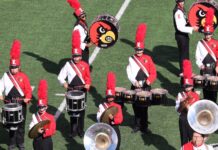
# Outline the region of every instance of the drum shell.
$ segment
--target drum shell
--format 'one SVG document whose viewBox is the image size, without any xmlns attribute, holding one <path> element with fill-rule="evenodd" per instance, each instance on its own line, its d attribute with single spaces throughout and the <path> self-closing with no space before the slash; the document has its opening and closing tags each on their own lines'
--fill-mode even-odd
<svg viewBox="0 0 218 150">
<path fill-rule="evenodd" d="M 159 104 L 166 105 L 167 103 L 167 99 L 168 99 L 166 94 L 152 93 L 152 98 L 151 105 L 161 105 Z"/>
<path fill-rule="evenodd" d="M 205 84 L 205 78 L 201 77 L 203 78 L 194 78 L 196 77 L 193 78 L 194 88 L 203 88 Z"/>
<path fill-rule="evenodd" d="M 128 91 L 132 91 L 130 93 L 127 91 L 129 90 L 122 92 L 122 98 L 124 103 L 131 104 L 135 102 L 135 92 L 131 90 Z"/>
<path fill-rule="evenodd" d="M 18 124 L 22 122 L 23 121 L 22 106 L 22 105 L 15 103 L 8 103 L 10 104 L 5 104 L 2 109 L 2 120 L 3 124 Z"/>
<path fill-rule="evenodd" d="M 204 85 L 204 89 L 210 91 L 218 91 L 218 81 L 215 81 L 206 79 Z"/>
<path fill-rule="evenodd" d="M 148 94 L 144 95 L 140 95 L 138 91 L 138 93 L 136 93 L 135 100 L 135 105 L 142 106 L 143 107 L 147 107 L 151 105 L 151 96 L 152 98 L 151 92 L 146 91 L 142 91 L 142 92 L 146 92 Z"/>
<path fill-rule="evenodd" d="M 127 90 L 125 89 L 127 88 L 117 87 L 115 89 L 115 101 L 113 101 L 119 104 L 123 104 L 123 92 Z"/>
<path fill-rule="evenodd" d="M 75 90 L 73 91 L 68 91 L 66 96 L 67 110 L 69 112 L 76 112 L 81 111 L 85 109 L 85 93 L 83 91 Z"/>
</svg>

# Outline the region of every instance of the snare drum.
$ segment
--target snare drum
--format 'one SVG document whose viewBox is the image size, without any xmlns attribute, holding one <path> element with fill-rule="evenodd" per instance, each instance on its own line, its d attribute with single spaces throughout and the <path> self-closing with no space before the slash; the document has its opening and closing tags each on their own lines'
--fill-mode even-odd
<svg viewBox="0 0 218 150">
<path fill-rule="evenodd" d="M 116 98 L 115 96 L 115 102 L 123 106 L 123 102 L 122 98 L 123 98 L 122 94 L 125 90 L 126 92 L 126 88 L 120 87 L 116 87 L 115 90 L 115 94 Z"/>
<path fill-rule="evenodd" d="M 150 106 L 151 102 L 151 94 L 152 96 L 151 92 L 147 91 L 141 91 L 136 93 L 136 97 L 135 104 L 137 105 L 144 106 L 145 107 Z"/>
<path fill-rule="evenodd" d="M 168 91 L 166 89 L 160 88 L 156 88 L 151 90 L 152 95 L 152 99 L 151 103 L 152 105 L 156 105 L 165 104 L 163 105 L 167 104 L 167 95 Z"/>
<path fill-rule="evenodd" d="M 5 124 L 18 124 L 22 122 L 23 120 L 22 107 L 23 106 L 17 103 L 8 103 L 10 104 L 5 104 L 2 109 L 2 123 Z"/>
<path fill-rule="evenodd" d="M 126 103 L 130 104 L 134 103 L 135 99 L 135 94 L 137 93 L 133 90 L 127 90 L 122 92 L 123 98 L 123 102 Z"/>
<path fill-rule="evenodd" d="M 74 91 L 68 91 L 66 97 L 67 107 L 67 111 L 70 112 L 77 112 L 81 111 L 85 109 L 85 93 L 82 91 L 76 90 L 72 90 Z"/>
<path fill-rule="evenodd" d="M 205 77 L 201 75 L 197 75 L 193 77 L 194 87 L 197 88 L 203 88 L 204 87 Z"/>
<path fill-rule="evenodd" d="M 206 14 L 209 8 L 213 8 L 215 13 L 214 15 L 215 19 L 214 20 L 214 30 L 217 26 L 217 21 L 215 21 L 216 20 L 218 19 L 218 3 L 214 0 L 198 0 L 194 3 L 193 3 L 189 11 L 188 15 L 188 19 L 191 26 L 198 26 L 199 28 L 198 32 L 204 32 L 205 20 Z"/>
<path fill-rule="evenodd" d="M 95 19 L 90 27 L 90 31 L 89 32 L 91 41 L 97 46 L 103 48 L 107 48 L 114 45 L 116 42 L 118 38 L 119 27 L 118 20 L 114 17 L 108 14 L 103 14 L 105 15 L 100 15 Z"/>
<path fill-rule="evenodd" d="M 206 90 L 213 91 L 218 91 L 218 76 L 208 76 L 207 78 L 206 76 L 204 87 Z"/>
</svg>

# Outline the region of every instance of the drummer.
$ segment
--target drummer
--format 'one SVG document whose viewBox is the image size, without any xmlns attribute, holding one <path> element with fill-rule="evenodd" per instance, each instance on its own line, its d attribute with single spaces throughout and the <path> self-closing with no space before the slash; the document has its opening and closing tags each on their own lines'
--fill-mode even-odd
<svg viewBox="0 0 218 150">
<path fill-rule="evenodd" d="M 212 8 L 210 8 L 207 13 L 206 16 L 206 22 L 204 28 L 204 39 L 203 39 L 199 41 L 198 42 L 196 50 L 196 63 L 200 70 L 200 74 L 202 75 L 206 75 L 215 76 L 218 74 L 217 60 L 218 54 L 218 41 L 213 38 L 214 29 L 213 25 L 214 9 Z M 216 102 L 217 100 L 217 91 L 210 91 L 204 88 L 203 89 L 203 95 L 204 99 L 213 100 L 211 101 Z"/>
<path fill-rule="evenodd" d="M 47 81 L 45 80 L 40 80 L 38 88 L 38 102 L 37 106 L 39 111 L 32 115 L 32 120 L 29 126 L 29 130 L 30 129 L 36 125 L 36 124 L 42 122 L 40 121 L 48 120 L 51 122 L 43 127 L 39 128 L 38 129 L 38 137 L 34 138 L 33 142 L 33 146 L 34 150 L 53 150 L 53 144 L 51 136 L 52 136 L 55 134 L 56 130 L 56 123 L 53 115 L 50 114 L 46 112 L 48 107 L 48 98 L 47 94 L 48 92 L 48 88 Z"/>
<path fill-rule="evenodd" d="M 80 47 L 82 50 L 82 60 L 89 64 L 89 47 L 93 45 L 93 44 L 94 43 L 90 42 L 90 38 L 88 33 L 89 31 L 88 26 L 86 20 L 86 14 L 84 10 L 82 9 L 80 4 L 78 0 L 67 0 L 69 4 L 74 10 L 74 16 L 75 16 L 77 20 L 74 26 L 74 27 L 73 31 L 78 30 L 79 30 L 81 37 L 81 43 Z"/>
<path fill-rule="evenodd" d="M 87 63 L 82 60 L 82 51 L 80 47 L 80 34 L 78 30 L 75 30 L 72 35 L 72 58 L 71 60 L 67 62 L 61 70 L 58 76 L 58 79 L 60 83 L 67 91 L 74 90 L 80 90 L 86 93 L 90 89 L 91 81 L 89 66 Z M 69 137 L 71 138 L 76 136 L 77 134 L 81 137 L 83 137 L 84 133 L 84 120 L 85 110 L 81 111 L 70 114 L 70 119 L 71 129 Z"/>
<path fill-rule="evenodd" d="M 129 63 L 127 67 L 127 74 L 128 78 L 132 84 L 131 88 L 132 90 L 139 89 L 150 91 L 151 87 L 151 84 L 155 81 L 156 77 L 156 68 L 154 63 L 151 57 L 147 55 L 143 54 L 145 46 L 144 45 L 144 40 L 146 32 L 146 28 L 147 28 L 146 24 L 142 23 L 140 24 L 139 24 L 136 32 L 135 47 L 135 53 L 133 56 L 129 57 Z M 143 106 L 137 105 L 133 103 L 132 106 L 134 111 L 135 117 L 135 122 L 134 126 L 133 133 L 138 132 L 140 129 L 142 133 L 147 133 L 151 131 L 148 128 L 148 108 L 147 106 Z"/>
<path fill-rule="evenodd" d="M 115 93 L 116 81 L 116 77 L 114 73 L 112 72 L 108 72 L 107 77 L 107 81 L 106 98 L 106 102 L 103 103 L 99 105 L 99 109 L 97 113 L 97 121 L 100 122 L 101 122 L 101 118 L 103 113 L 109 108 L 111 107 L 115 107 L 119 110 L 118 111 L 115 115 L 109 114 L 110 121 L 110 125 L 114 128 L 118 136 L 118 144 L 117 149 L 119 150 L 119 146 L 121 141 L 120 131 L 119 130 L 119 126 L 117 126 L 123 122 L 123 117 L 122 110 L 120 105 L 114 102 L 115 98 Z"/>
<path fill-rule="evenodd" d="M 16 148 L 17 146 L 20 150 L 24 150 L 24 143 L 25 125 L 27 104 L 29 103 L 32 97 L 32 90 L 31 88 L 29 79 L 27 75 L 21 71 L 20 54 L 21 44 L 19 40 L 14 40 L 10 53 L 10 62 L 9 71 L 5 72 L 3 76 L 0 81 L 0 99 L 5 101 L 3 102 L 6 103 L 18 103 L 22 105 L 22 114 L 24 118 L 23 122 L 19 124 L 19 125 L 15 127 L 11 126 L 6 126 L 9 130 L 9 140 L 8 149 L 11 150 Z"/>
<path fill-rule="evenodd" d="M 191 61 L 186 59 L 184 60 L 183 61 L 183 76 L 184 74 L 183 88 L 184 88 L 182 92 L 178 93 L 178 95 L 176 101 L 176 107 L 175 105 L 176 110 L 179 114 L 179 128 L 180 132 L 181 146 L 190 141 L 191 141 L 193 132 L 193 130 L 188 123 L 187 118 L 187 112 L 189 107 L 194 103 L 200 99 L 198 94 L 194 91 L 193 87 L 192 72 Z"/>
</svg>

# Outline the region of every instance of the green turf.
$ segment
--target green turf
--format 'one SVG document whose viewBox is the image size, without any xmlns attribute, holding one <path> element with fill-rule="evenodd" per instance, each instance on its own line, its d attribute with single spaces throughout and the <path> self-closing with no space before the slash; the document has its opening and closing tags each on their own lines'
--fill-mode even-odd
<svg viewBox="0 0 218 150">
<path fill-rule="evenodd" d="M 148 126 L 152 131 L 151 135 L 130 134 L 133 121 L 133 112 L 130 105 L 126 105 L 124 113 L 124 121 L 120 128 L 122 137 L 121 146 L 122 150 L 144 149 L 151 150 L 175 150 L 180 148 L 180 142 L 178 124 L 178 116 L 174 108 L 174 100 L 179 90 L 179 78 L 175 75 L 179 73 L 178 66 L 178 53 L 174 36 L 174 31 L 172 17 L 172 11 L 174 7 L 174 0 L 170 1 L 156 0 L 132 0 L 125 13 L 119 22 L 120 26 L 119 40 L 114 46 L 108 49 L 101 50 L 93 64 L 93 71 L 92 73 L 93 85 L 88 96 L 88 106 L 86 110 L 85 129 L 96 122 L 96 117 L 97 107 L 104 96 L 105 90 L 106 75 L 108 71 L 114 71 L 117 76 L 117 86 L 129 88 L 131 83 L 127 80 L 126 67 L 128 63 L 128 57 L 134 53 L 133 49 L 135 36 L 135 31 L 138 24 L 142 22 L 146 22 L 148 27 L 145 43 L 146 49 L 146 53 L 152 56 L 157 68 L 158 78 L 152 87 L 161 87 L 169 90 L 169 99 L 168 106 L 154 106 L 149 108 L 149 121 L 152 123 Z M 0 75 L 8 69 L 10 47 L 13 39 L 18 38 L 22 43 L 22 70 L 28 74 L 32 85 L 36 86 L 32 103 L 28 108 L 29 112 L 27 116 L 26 125 L 26 133 L 28 132 L 28 126 L 31 119 L 31 114 L 36 111 L 37 87 L 39 80 L 43 78 L 48 80 L 49 86 L 49 112 L 55 114 L 57 108 L 62 101 L 63 97 L 57 97 L 54 93 L 63 93 L 64 89 L 59 84 L 57 80 L 57 74 L 65 62 L 71 55 L 71 30 L 75 20 L 72 14 L 72 10 L 65 0 L 0 0 L 0 7 Z M 53 136 L 54 150 L 78 150 L 83 149 L 82 139 L 78 138 L 72 139 L 67 138 L 69 131 L 69 117 L 65 111 L 57 121 L 57 131 L 55 136 Z M 82 5 L 88 16 L 89 26 L 97 15 L 108 13 L 115 16 L 124 0 L 80 0 Z M 199 73 L 194 59 L 196 44 L 197 41 L 203 37 L 198 33 L 194 33 L 190 38 L 190 55 L 192 59 L 194 72 Z M 7 144 L 8 136 L 5 130 L 0 125 L 0 149 L 7 149 Z M 26 134 L 25 140 L 26 150 L 32 150 L 32 140 L 28 138 Z M 213 134 L 207 143 L 213 143 L 217 142 L 218 134 Z M 188 10 L 193 1 L 187 1 L 186 8 Z"/>
</svg>

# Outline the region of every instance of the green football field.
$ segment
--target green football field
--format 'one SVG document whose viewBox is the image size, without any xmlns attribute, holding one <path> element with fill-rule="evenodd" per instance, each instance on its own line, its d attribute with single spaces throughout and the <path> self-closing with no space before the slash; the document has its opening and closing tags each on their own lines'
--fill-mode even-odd
<svg viewBox="0 0 218 150">
<path fill-rule="evenodd" d="M 138 24 L 144 22 L 147 24 L 147 33 L 145 41 L 146 53 L 152 56 L 157 68 L 157 79 L 152 88 L 161 87 L 169 91 L 168 98 L 168 102 L 166 106 L 159 105 L 149 107 L 149 127 L 153 133 L 145 135 L 138 133 L 133 135 L 131 132 L 133 124 L 133 111 L 131 105 L 125 105 L 124 112 L 124 120 L 120 127 L 122 140 L 120 150 L 140 150 L 144 149 L 149 150 L 178 150 L 180 147 L 180 139 L 178 125 L 178 115 L 174 108 L 175 97 L 180 90 L 178 74 L 179 73 L 178 58 L 178 52 L 174 35 L 172 12 L 175 4 L 175 0 L 131 0 L 127 8 L 119 21 L 120 27 L 119 38 L 117 42 L 113 47 L 106 49 L 102 49 L 92 64 L 93 69 L 91 74 L 92 78 L 92 86 L 88 96 L 85 121 L 85 130 L 96 122 L 96 114 L 98 107 L 105 95 L 106 77 L 108 71 L 115 71 L 117 78 L 117 86 L 129 88 L 130 84 L 126 74 L 126 67 L 128 63 L 128 57 L 134 53 L 134 48 L 135 32 Z M 65 0 L 0 0 L 0 75 L 2 76 L 4 72 L 8 70 L 10 49 L 13 39 L 19 39 L 22 43 L 22 56 L 21 60 L 22 66 L 22 70 L 29 76 L 32 86 L 35 86 L 32 102 L 28 107 L 26 123 L 26 128 L 25 145 L 27 150 L 32 150 L 32 139 L 28 139 L 28 127 L 31 120 L 31 115 L 36 112 L 37 94 L 37 87 L 40 79 L 47 79 L 49 86 L 49 107 L 48 112 L 55 114 L 64 97 L 55 96 L 56 93 L 65 93 L 64 89 L 60 85 L 57 79 L 57 75 L 67 59 L 71 57 L 71 31 L 75 20 L 72 9 Z M 69 140 L 68 135 L 70 129 L 69 122 L 69 117 L 65 109 L 57 121 L 57 131 L 53 139 L 54 150 L 83 150 L 83 139 L 78 137 Z M 89 25 L 93 22 L 94 18 L 101 14 L 110 14 L 115 16 L 120 8 L 124 0 L 80 0 L 82 7 L 86 11 Z M 193 67 L 194 73 L 198 74 L 198 70 L 194 58 L 197 41 L 201 39 L 203 35 L 199 33 L 194 33 L 190 38 L 190 56 L 193 63 Z M 0 124 L 0 150 L 7 149 L 8 134 L 4 128 Z M 208 143 L 217 143 L 218 139 L 218 133 L 214 133 L 209 138 Z M 186 5 L 187 11 L 194 1 L 187 1 Z M 91 47 L 90 56 L 95 48 Z M 4 102 L 0 102 L 1 107 Z"/>
</svg>

